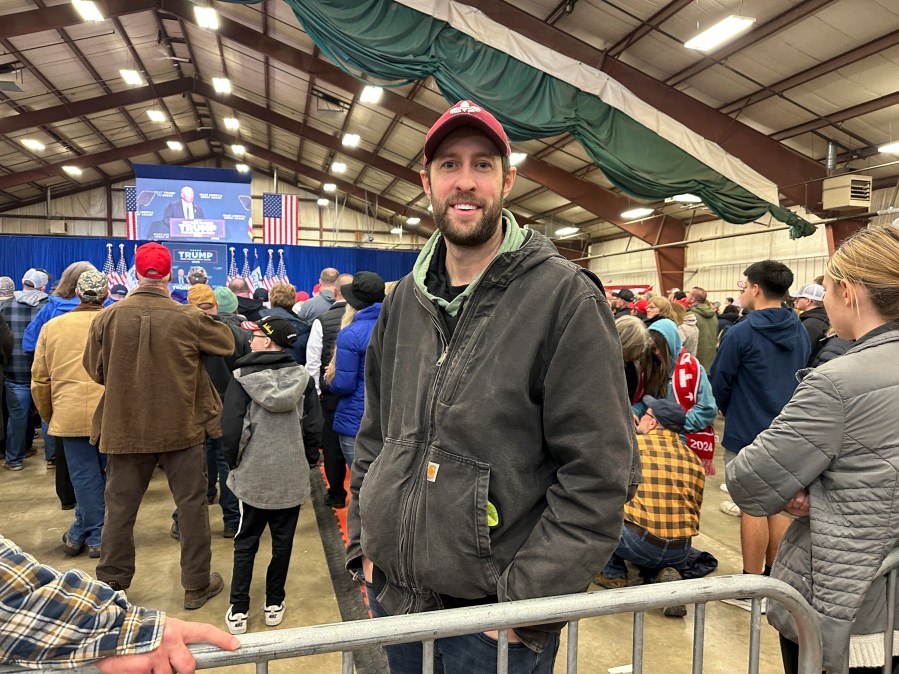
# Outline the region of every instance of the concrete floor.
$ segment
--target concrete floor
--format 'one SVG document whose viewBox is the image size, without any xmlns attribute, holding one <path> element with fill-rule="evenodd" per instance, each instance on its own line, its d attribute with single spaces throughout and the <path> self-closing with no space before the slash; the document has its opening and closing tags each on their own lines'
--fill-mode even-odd
<svg viewBox="0 0 899 674">
<path fill-rule="evenodd" d="M 221 511 L 217 505 L 210 506 L 214 570 L 221 573 L 226 583 L 225 591 L 198 611 L 185 611 L 179 579 L 179 544 L 168 535 L 173 502 L 163 474 L 157 471 L 142 505 L 134 535 L 137 542 L 137 572 L 127 595 L 133 603 L 160 609 L 180 618 L 210 622 L 223 628 L 232 563 L 232 541 L 222 538 Z M 0 470 L 0 532 L 43 562 L 61 569 L 80 568 L 93 575 L 96 563 L 85 555 L 72 559 L 61 552 L 60 537 L 71 521 L 71 512 L 61 512 L 54 488 L 54 472 L 45 468 L 39 440 L 37 457 L 26 459 L 26 469 L 16 474 Z M 338 622 L 341 618 L 311 503 L 302 508 L 287 588 L 287 610 L 282 628 Z M 747 670 L 749 612 L 714 601 L 707 606 L 704 670 L 707 674 L 729 674 Z M 714 555 L 720 562 L 715 575 L 740 573 L 739 519 L 720 513 L 719 504 L 728 497 L 718 489 L 723 480 L 723 463 L 716 457 L 719 475 L 707 478 L 700 533 L 693 545 Z M 631 663 L 631 614 L 584 620 L 580 628 L 579 672 L 593 674 Z M 664 618 L 659 610 L 646 615 L 644 672 L 666 674 L 691 671 L 692 607 L 685 619 Z M 339 654 L 272 663 L 271 672 L 321 673 L 341 671 Z M 261 546 L 254 577 L 250 631 L 267 630 L 255 606 L 263 601 L 264 576 L 269 548 L 267 539 Z M 782 672 L 776 633 L 763 619 L 760 672 L 767 674 Z M 565 633 L 555 672 L 565 672 Z M 246 665 L 217 671 L 251 673 L 254 667 Z"/>
</svg>

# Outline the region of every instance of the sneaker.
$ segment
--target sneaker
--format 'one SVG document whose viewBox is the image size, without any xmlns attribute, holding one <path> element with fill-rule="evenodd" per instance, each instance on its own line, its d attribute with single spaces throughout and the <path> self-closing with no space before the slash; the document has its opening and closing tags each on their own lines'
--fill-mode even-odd
<svg viewBox="0 0 899 674">
<path fill-rule="evenodd" d="M 283 602 L 279 605 L 264 605 L 263 610 L 264 608 L 265 624 L 268 626 L 276 626 L 281 624 L 284 616 L 285 606 Z"/>
<path fill-rule="evenodd" d="M 23 464 L 15 465 L 10 464 L 5 461 L 1 464 L 3 469 L 9 471 L 19 471 L 23 470 Z"/>
<path fill-rule="evenodd" d="M 239 635 L 247 632 L 248 614 L 244 613 L 233 613 L 233 605 L 231 605 L 226 613 L 225 620 L 228 631 L 233 635 Z"/>
<path fill-rule="evenodd" d="M 683 579 L 681 574 L 677 570 L 672 567 L 664 567 L 659 573 L 657 577 L 657 582 L 666 582 L 679 581 Z M 665 607 L 662 614 L 667 617 L 675 617 L 680 618 L 686 616 L 687 612 L 686 605 L 682 604 Z"/>
<path fill-rule="evenodd" d="M 54 460 L 47 460 L 46 462 L 46 466 L 48 470 L 57 468 L 56 467 L 56 461 Z"/>
<path fill-rule="evenodd" d="M 346 507 L 346 497 L 341 498 L 328 495 L 324 501 L 327 506 L 337 509 L 341 509 Z"/>
<path fill-rule="evenodd" d="M 111 588 L 116 591 L 123 592 L 126 590 L 121 585 L 121 584 L 115 581 L 107 581 L 106 584 L 107 585 Z"/>
<path fill-rule="evenodd" d="M 604 573 L 601 572 L 594 578 L 593 582 L 597 585 L 606 589 L 615 589 L 627 587 L 628 581 L 626 577 L 614 578 L 607 577 Z"/>
<path fill-rule="evenodd" d="M 84 549 L 84 543 L 76 543 L 69 540 L 66 532 L 62 536 L 63 547 L 62 550 L 65 555 L 72 557 L 80 555 Z"/>
<path fill-rule="evenodd" d="M 742 513 L 739 507 L 733 502 L 728 500 L 721 503 L 720 510 L 724 513 L 736 517 L 740 517 Z"/>
<path fill-rule="evenodd" d="M 236 538 L 235 537 L 238 531 L 235 529 L 225 528 L 223 531 L 223 538 L 230 539 Z"/>
<path fill-rule="evenodd" d="M 722 483 L 719 488 L 722 492 L 727 493 L 729 494 L 729 490 L 727 486 L 726 482 L 722 482 Z"/>
<path fill-rule="evenodd" d="M 210 574 L 209 582 L 206 587 L 195 590 L 185 590 L 184 608 L 188 610 L 194 610 L 203 607 L 207 601 L 221 592 L 224 586 L 223 580 L 219 573 L 215 572 Z"/>
<path fill-rule="evenodd" d="M 179 524 L 173 520 L 170 530 L 170 536 L 175 539 L 180 541 L 181 537 Z"/>
<path fill-rule="evenodd" d="M 724 603 L 739 608 L 748 612 L 751 612 L 752 604 L 752 600 L 748 598 L 736 598 L 732 599 L 728 599 L 720 600 Z M 766 614 L 767 604 L 767 598 L 761 598 L 760 603 L 760 614 Z"/>
<path fill-rule="evenodd" d="M 76 505 L 75 503 L 67 504 L 62 504 L 61 502 L 61 507 L 60 505 L 61 510 L 65 511 L 72 510 L 74 509 Z"/>
<path fill-rule="evenodd" d="M 101 557 L 101 548 L 100 544 L 95 546 L 88 546 L 88 557 L 90 558 L 97 559 Z"/>
</svg>

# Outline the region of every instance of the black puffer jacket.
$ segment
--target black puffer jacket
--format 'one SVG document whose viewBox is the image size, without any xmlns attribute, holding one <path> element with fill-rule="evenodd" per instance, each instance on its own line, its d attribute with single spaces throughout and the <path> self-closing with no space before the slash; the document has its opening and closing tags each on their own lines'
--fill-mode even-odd
<svg viewBox="0 0 899 674">
<path fill-rule="evenodd" d="M 826 311 L 823 307 L 816 307 L 800 314 L 800 320 L 807 331 L 809 335 L 811 350 L 809 365 L 816 359 L 818 349 L 821 347 L 821 341 L 830 327 L 830 323 Z"/>
</svg>

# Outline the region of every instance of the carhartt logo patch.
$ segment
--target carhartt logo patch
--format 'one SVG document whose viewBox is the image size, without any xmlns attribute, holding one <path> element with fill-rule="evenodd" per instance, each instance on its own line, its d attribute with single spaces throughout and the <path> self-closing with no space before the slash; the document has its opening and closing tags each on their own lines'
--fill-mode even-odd
<svg viewBox="0 0 899 674">
<path fill-rule="evenodd" d="M 427 480 L 430 482 L 436 482 L 437 474 L 439 470 L 440 465 L 433 462 L 429 462 L 427 468 Z"/>
</svg>

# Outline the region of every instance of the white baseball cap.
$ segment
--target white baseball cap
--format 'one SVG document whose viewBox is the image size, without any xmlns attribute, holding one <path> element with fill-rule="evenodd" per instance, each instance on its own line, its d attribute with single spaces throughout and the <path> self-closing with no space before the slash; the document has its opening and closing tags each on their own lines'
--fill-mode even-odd
<svg viewBox="0 0 899 674">
<path fill-rule="evenodd" d="M 23 285 L 26 282 L 30 283 L 34 288 L 39 289 L 45 287 L 49 281 L 47 274 L 31 267 L 24 275 L 22 279 Z"/>
<path fill-rule="evenodd" d="M 822 285 L 812 283 L 801 286 L 798 292 L 790 295 L 794 298 L 804 298 L 819 302 L 823 301 L 825 293 L 825 289 Z"/>
</svg>

